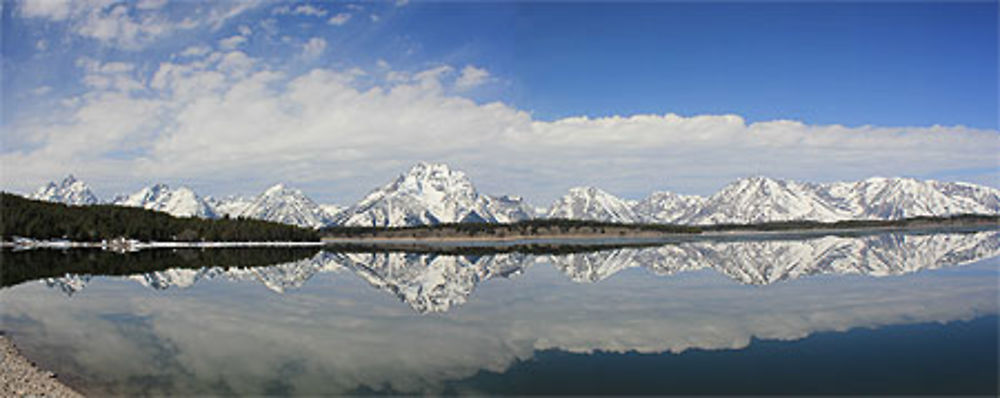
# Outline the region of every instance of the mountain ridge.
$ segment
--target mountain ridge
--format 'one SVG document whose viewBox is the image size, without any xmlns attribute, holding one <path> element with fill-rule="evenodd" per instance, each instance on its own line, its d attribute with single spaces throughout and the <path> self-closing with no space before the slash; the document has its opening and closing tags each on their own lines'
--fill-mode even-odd
<svg viewBox="0 0 1000 398">
<path fill-rule="evenodd" d="M 559 218 L 624 223 L 659 223 L 689 225 L 744 224 L 791 221 L 831 222 L 853 220 L 896 220 L 920 216 L 943 217 L 964 214 L 1000 215 L 1000 190 L 976 184 L 895 177 L 873 177 L 863 180 L 826 183 L 813 183 L 754 176 L 735 180 L 710 196 L 683 195 L 667 191 L 656 191 L 639 201 L 627 200 L 596 187 L 574 187 L 543 211 L 515 195 L 494 196 L 480 193 L 467 175 L 444 164 L 420 162 L 388 183 L 371 191 L 361 201 L 349 206 L 316 203 L 300 190 L 278 184 L 253 197 L 231 196 L 225 198 L 201 197 L 185 186 L 174 190 L 162 184 L 153 185 L 126 197 L 120 197 L 113 203 L 161 210 L 176 215 L 210 218 L 247 217 L 313 228 L 336 226 L 393 227 L 465 222 L 508 223 L 537 218 Z M 100 202 L 87 185 L 70 175 L 59 184 L 52 182 L 36 191 L 32 198 L 71 204 L 96 204 Z"/>
</svg>

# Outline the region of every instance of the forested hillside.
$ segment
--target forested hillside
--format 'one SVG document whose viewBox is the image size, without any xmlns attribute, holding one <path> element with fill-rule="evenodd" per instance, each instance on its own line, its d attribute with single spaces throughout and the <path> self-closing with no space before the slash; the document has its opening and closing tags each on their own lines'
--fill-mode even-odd
<svg viewBox="0 0 1000 398">
<path fill-rule="evenodd" d="M 138 208 L 106 205 L 73 206 L 27 199 L 16 195 L 0 192 L 0 236 L 7 242 L 15 236 L 39 239 L 67 239 L 75 241 L 94 241 L 124 237 L 146 241 L 310 241 L 320 239 L 315 231 L 284 224 L 248 219 L 217 219 L 181 218 L 160 212 Z"/>
</svg>

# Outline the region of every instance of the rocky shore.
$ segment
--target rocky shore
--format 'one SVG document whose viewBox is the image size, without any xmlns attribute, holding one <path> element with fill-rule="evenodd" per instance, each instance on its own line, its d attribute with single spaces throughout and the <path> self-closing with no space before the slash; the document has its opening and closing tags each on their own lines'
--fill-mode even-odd
<svg viewBox="0 0 1000 398">
<path fill-rule="evenodd" d="M 20 354 L 9 338 L 0 333 L 0 397 L 22 397 L 26 396 L 37 397 L 82 397 L 82 395 L 74 391 L 58 381 L 53 373 L 39 369 L 32 363 Z"/>
</svg>

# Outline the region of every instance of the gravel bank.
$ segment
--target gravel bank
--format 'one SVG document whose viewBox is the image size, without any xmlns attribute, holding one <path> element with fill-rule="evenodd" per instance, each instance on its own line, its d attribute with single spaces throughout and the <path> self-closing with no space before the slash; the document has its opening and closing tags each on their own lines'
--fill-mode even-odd
<svg viewBox="0 0 1000 398">
<path fill-rule="evenodd" d="M 50 397 L 82 397 L 82 395 L 72 390 L 56 380 L 53 373 L 36 368 L 33 364 L 20 354 L 8 338 L 0 334 L 0 396 L 7 397 L 39 396 Z"/>
</svg>

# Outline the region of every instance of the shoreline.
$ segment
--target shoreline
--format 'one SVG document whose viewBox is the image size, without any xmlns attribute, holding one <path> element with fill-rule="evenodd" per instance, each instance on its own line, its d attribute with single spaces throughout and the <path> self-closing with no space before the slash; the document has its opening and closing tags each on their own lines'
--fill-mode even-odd
<svg viewBox="0 0 1000 398">
<path fill-rule="evenodd" d="M 851 227 L 767 229 L 738 228 L 692 232 L 674 232 L 639 230 L 620 230 L 616 233 L 592 233 L 582 232 L 527 234 L 516 233 L 512 234 L 469 236 L 451 232 L 420 236 L 402 236 L 394 231 L 386 236 L 367 236 L 355 237 L 327 236 L 314 241 L 168 242 L 159 241 L 147 242 L 125 239 L 97 242 L 78 242 L 63 240 L 38 240 L 23 238 L 0 242 L 0 248 L 18 250 L 53 249 L 100 249 L 119 252 L 130 252 L 152 249 L 274 248 L 313 247 L 319 248 L 342 245 L 362 245 L 377 246 L 381 245 L 418 244 L 449 246 L 505 247 L 522 245 L 543 244 L 581 245 L 652 244 L 714 239 L 724 240 L 735 239 L 770 239 L 786 237 L 812 237 L 836 235 L 854 235 L 858 236 L 888 233 L 935 233 L 950 232 L 955 233 L 998 230 L 1000 225 L 991 223 L 951 224 L 945 223 L 930 223 L 915 225 L 888 225 Z"/>
<path fill-rule="evenodd" d="M 325 244 L 321 241 L 273 241 L 253 242 L 249 241 L 239 242 L 148 242 L 130 241 L 122 243 L 116 242 L 112 243 L 104 242 L 80 242 L 56 240 L 32 240 L 28 242 L 10 242 L 6 241 L 0 242 L 0 247 L 18 250 L 47 249 L 100 249 L 126 252 L 147 249 L 182 249 L 199 248 L 203 249 L 216 248 L 256 248 L 279 247 L 319 247 Z"/>
<path fill-rule="evenodd" d="M 57 397 L 68 397 L 72 398 L 83 397 L 80 393 L 70 388 L 57 379 L 54 373 L 37 367 L 34 363 L 20 353 L 15 344 L 11 341 L 10 337 L 0 332 L 0 396 L 34 396 Z"/>
<path fill-rule="evenodd" d="M 540 243 L 545 244 L 585 244 L 600 242 L 611 244 L 620 243 L 649 243 L 687 241 L 713 239 L 743 239 L 783 237 L 805 237 L 839 235 L 867 235 L 897 232 L 912 233 L 970 232 L 996 230 L 1000 229 L 997 225 L 979 225 L 945 226 L 937 226 L 834 228 L 773 230 L 741 230 L 707 231 L 695 233 L 659 233 L 651 232 L 620 235 L 616 234 L 562 234 L 491 236 L 473 237 L 451 236 L 401 237 L 370 237 L 354 238 L 326 237 L 321 239 L 325 245 L 356 244 L 425 244 L 489 246 L 505 246 Z"/>
</svg>

